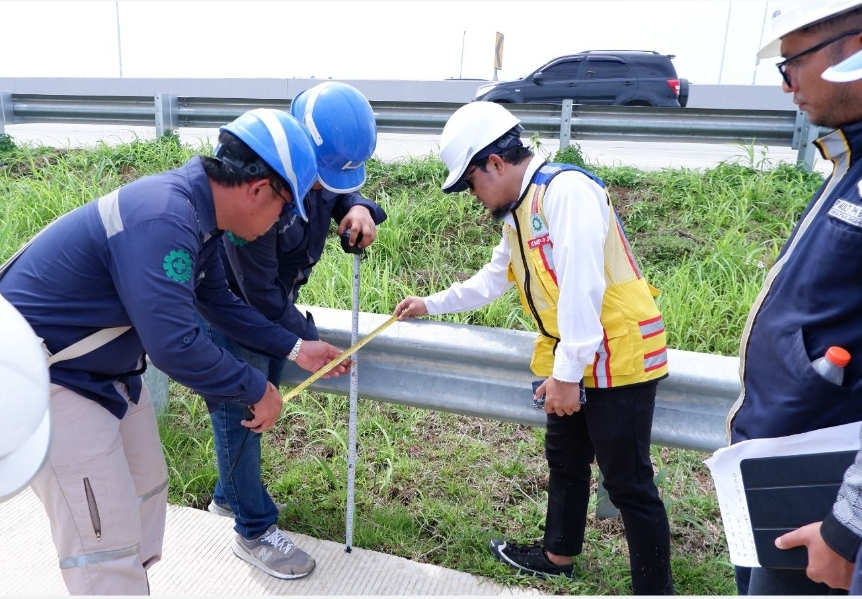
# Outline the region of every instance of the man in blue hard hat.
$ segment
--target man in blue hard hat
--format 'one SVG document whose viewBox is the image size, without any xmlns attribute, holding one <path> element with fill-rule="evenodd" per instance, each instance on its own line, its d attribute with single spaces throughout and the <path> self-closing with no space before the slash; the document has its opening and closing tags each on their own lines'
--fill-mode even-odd
<svg viewBox="0 0 862 599">
<path fill-rule="evenodd" d="M 309 133 L 317 155 L 318 178 L 297 206 L 297 212 L 283 215 L 271 229 L 250 243 L 229 234 L 224 237 L 220 248 L 231 289 L 270 320 L 298 336 L 298 345 L 320 339 L 312 315 L 297 308 L 299 292 L 321 257 L 331 222 L 336 222 L 339 235 L 349 235 L 348 244 L 361 249 L 369 245 L 376 239 L 376 226 L 387 218 L 382 208 L 358 192 L 366 178 L 365 162 L 371 157 L 376 146 L 376 125 L 369 101 L 352 86 L 337 82 L 325 82 L 300 93 L 291 104 L 290 111 Z M 220 474 L 208 510 L 218 515 L 234 518 L 236 535 L 231 548 L 237 556 L 275 577 L 285 579 L 304 577 L 312 572 L 316 561 L 304 552 L 277 526 L 280 506 L 274 502 L 261 481 L 261 436 L 241 426 L 242 405 L 221 403 L 210 413 Z M 229 336 L 202 321 L 203 326 L 214 342 L 266 374 L 272 384 L 279 385 L 285 360 L 246 349 Z M 276 562 L 258 550 L 260 545 L 292 546 L 292 559 Z"/>
<path fill-rule="evenodd" d="M 342 353 L 325 342 L 307 342 L 295 353 L 298 336 L 266 319 L 230 292 L 218 252 L 219 239 L 226 228 L 249 242 L 267 232 L 282 214 L 292 212 L 317 178 L 316 156 L 307 133 L 293 116 L 279 110 L 259 109 L 247 112 L 220 130 L 220 150 L 214 158 L 195 156 L 180 168 L 136 180 L 55 220 L 0 269 L 0 291 L 44 341 L 50 372 L 51 447 L 45 463 L 30 485 L 46 509 L 63 578 L 70 594 L 148 595 L 147 570 L 161 558 L 167 503 L 168 475 L 153 408 L 142 376 L 147 358 L 168 376 L 203 395 L 211 406 L 227 402 L 248 406 L 252 414 L 241 425 L 259 434 L 276 424 L 283 404 L 282 396 L 264 375 L 210 343 L 195 322 L 195 310 L 243 343 L 277 358 L 292 354 L 299 366 L 313 372 Z M 344 360 L 331 374 L 344 374 L 351 364 Z"/>
</svg>

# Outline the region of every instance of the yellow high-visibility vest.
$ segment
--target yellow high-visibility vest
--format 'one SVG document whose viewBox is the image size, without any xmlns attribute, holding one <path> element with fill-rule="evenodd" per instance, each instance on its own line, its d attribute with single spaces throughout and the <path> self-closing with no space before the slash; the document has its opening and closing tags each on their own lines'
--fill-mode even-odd
<svg viewBox="0 0 862 599">
<path fill-rule="evenodd" d="M 513 212 L 518 228 L 505 224 L 504 231 L 510 246 L 509 279 L 517 285 L 524 310 L 532 316 L 539 332 L 531 361 L 531 368 L 537 376 L 547 377 L 552 374 L 555 350 L 560 338 L 557 322 L 557 307 L 559 292 L 552 256 L 552 246 L 542 204 L 547 187 L 553 177 L 567 170 L 576 170 L 590 177 L 605 190 L 610 225 L 604 245 L 604 272 L 607 286 L 603 298 L 600 318 L 604 335 L 593 361 L 584 371 L 584 386 L 590 388 L 611 388 L 663 378 L 668 373 L 666 339 L 663 320 L 653 298 L 660 293 L 644 279 L 638 267 L 604 184 L 592 174 L 572 165 L 546 164 L 537 171 L 519 207 Z M 577 197 L 567 201 L 579 201 Z"/>
</svg>

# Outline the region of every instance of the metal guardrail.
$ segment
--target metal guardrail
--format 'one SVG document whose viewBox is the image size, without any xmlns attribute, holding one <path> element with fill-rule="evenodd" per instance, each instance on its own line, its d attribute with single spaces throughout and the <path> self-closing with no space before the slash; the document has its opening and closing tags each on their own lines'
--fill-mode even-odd
<svg viewBox="0 0 862 599">
<path fill-rule="evenodd" d="M 532 409 L 531 381 L 536 378 L 528 368 L 535 333 L 417 319 L 394 323 L 357 352 L 359 397 L 383 402 L 536 426 L 545 426 L 545 412 Z M 727 413 L 739 394 L 738 359 L 669 349 L 669 376 L 659 383 L 652 435 L 652 444 L 711 452 L 726 445 L 725 424 Z M 351 311 L 312 307 L 321 339 L 343 348 L 350 346 L 352 329 Z M 151 367 L 147 372 L 147 383 L 157 407 L 167 402 L 167 378 Z M 349 376 L 329 379 L 320 379 L 310 386 L 312 390 L 349 396 Z M 359 313 L 358 333 L 362 338 L 388 319 L 389 315 Z M 296 386 L 311 374 L 289 362 L 282 378 L 282 384 Z"/>
<path fill-rule="evenodd" d="M 358 392 L 360 397 L 383 402 L 545 427 L 545 412 L 533 410 L 531 381 L 536 378 L 529 368 L 535 333 L 418 319 L 394 323 L 357 352 L 359 373 Z M 725 429 L 726 417 L 740 390 L 737 358 L 669 349 L 669 376 L 659 383 L 651 442 L 658 445 L 711 452 L 726 445 Z M 321 338 L 342 349 L 351 343 L 352 321 L 351 311 L 312 307 Z M 343 395 L 349 395 L 349 376 L 320 379 L 309 387 L 314 390 Z M 358 335 L 362 337 L 374 330 L 391 315 L 359 313 Z M 283 374 L 282 383 L 293 386 L 307 379 L 309 373 L 290 363 Z"/>
<path fill-rule="evenodd" d="M 561 106 L 548 104 L 512 105 L 507 106 L 521 120 L 527 135 L 537 134 L 541 137 L 559 137 L 561 147 L 568 147 L 572 139 L 651 141 L 678 141 L 682 143 L 721 143 L 779 145 L 798 150 L 797 165 L 811 171 L 814 158 L 813 142 L 823 131 L 809 124 L 806 113 L 796 111 L 756 110 L 683 109 L 640 107 L 574 105 L 568 99 Z M 244 112 L 254 107 L 289 108 L 289 100 L 181 97 L 167 92 L 153 96 L 83 96 L 16 94 L 0 91 L 0 134 L 5 132 L 5 125 L 21 124 L 58 123 L 155 126 L 157 136 L 181 128 L 215 128 L 232 120 Z M 440 133 L 449 117 L 462 104 L 434 102 L 376 102 L 371 102 L 379 131 L 399 133 Z"/>
</svg>

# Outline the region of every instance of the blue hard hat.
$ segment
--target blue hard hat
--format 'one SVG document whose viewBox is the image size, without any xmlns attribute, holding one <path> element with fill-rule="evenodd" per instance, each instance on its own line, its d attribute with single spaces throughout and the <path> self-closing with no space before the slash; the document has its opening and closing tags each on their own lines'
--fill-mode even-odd
<svg viewBox="0 0 862 599">
<path fill-rule="evenodd" d="M 297 95 L 290 105 L 291 114 L 301 122 L 310 135 L 317 151 L 319 182 L 326 188 L 336 193 L 346 193 L 358 190 L 364 184 L 366 176 L 365 161 L 372 156 L 376 147 L 377 129 L 372 107 L 363 94 L 348 84 L 337 82 L 324 82 Z"/>
<path fill-rule="evenodd" d="M 317 179 L 317 162 L 315 149 L 307 132 L 294 117 L 283 111 L 274 109 L 258 108 L 245 113 L 232 122 L 220 128 L 220 131 L 228 131 L 245 143 L 271 168 L 286 180 L 293 196 L 293 210 L 302 220 L 308 221 L 303 200 Z"/>
</svg>

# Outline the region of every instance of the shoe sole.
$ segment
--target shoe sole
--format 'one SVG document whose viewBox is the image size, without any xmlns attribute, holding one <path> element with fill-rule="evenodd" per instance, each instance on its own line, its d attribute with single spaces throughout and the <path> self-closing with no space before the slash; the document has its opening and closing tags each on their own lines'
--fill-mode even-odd
<svg viewBox="0 0 862 599">
<path fill-rule="evenodd" d="M 296 574 L 289 574 L 273 570 L 250 553 L 235 539 L 232 541 L 232 548 L 233 552 L 237 557 L 250 564 L 260 569 L 271 576 L 281 579 L 298 579 L 307 576 L 313 572 L 316 566 L 316 562 L 313 562 L 312 568 L 307 572 Z"/>
<path fill-rule="evenodd" d="M 489 545 L 489 549 L 493 556 L 499 561 L 511 567 L 520 573 L 543 579 L 555 578 L 559 577 L 573 579 L 573 574 L 563 573 L 548 573 L 529 569 L 513 561 L 504 554 L 501 549 L 508 545 L 503 540 L 500 544 L 496 544 L 492 540 Z"/>
</svg>

